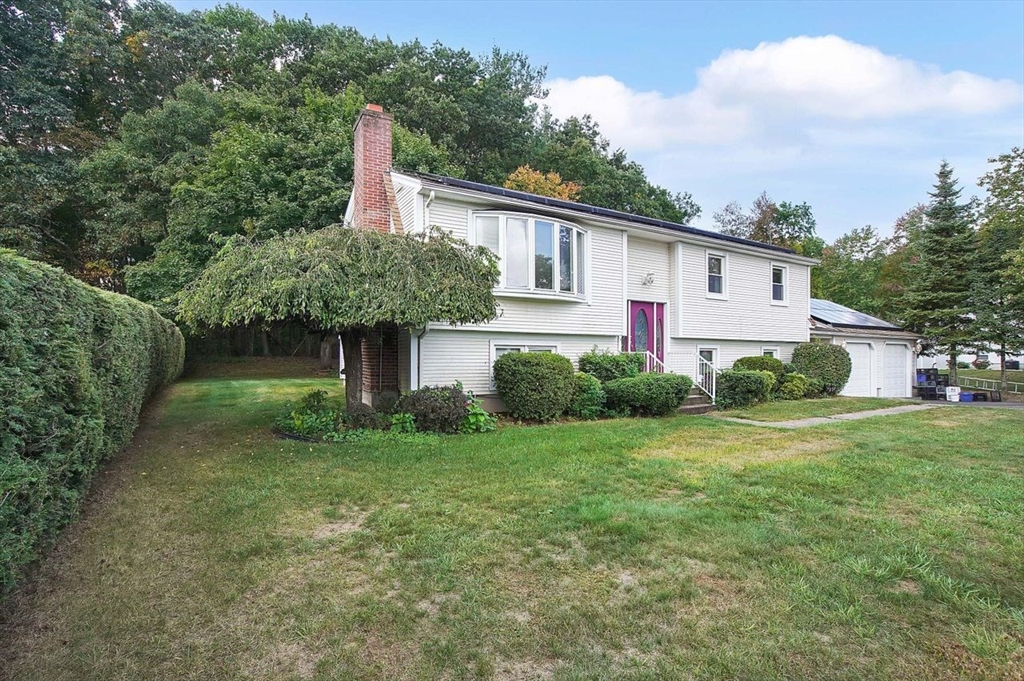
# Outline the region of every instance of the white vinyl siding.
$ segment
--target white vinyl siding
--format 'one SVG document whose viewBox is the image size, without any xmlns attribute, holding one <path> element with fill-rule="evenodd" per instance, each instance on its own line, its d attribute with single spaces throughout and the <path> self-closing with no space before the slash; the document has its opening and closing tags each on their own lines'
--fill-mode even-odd
<svg viewBox="0 0 1024 681">
<path fill-rule="evenodd" d="M 673 303 L 674 321 L 672 327 L 674 337 L 762 341 L 753 354 L 760 354 L 759 347 L 763 344 L 773 345 L 783 342 L 805 342 L 808 337 L 809 285 L 810 266 L 793 263 L 787 263 L 788 306 L 771 305 L 771 258 L 739 251 L 726 252 L 724 289 L 728 298 L 715 297 L 707 293 L 707 254 L 716 252 L 684 242 L 678 249 L 679 259 L 676 275 L 681 294 Z"/>
<path fill-rule="evenodd" d="M 580 355 L 595 348 L 612 351 L 617 349 L 617 336 L 556 335 L 509 333 L 492 333 L 488 331 L 455 329 L 431 330 L 422 339 L 420 345 L 420 386 L 453 384 L 460 381 L 466 390 L 479 394 L 490 394 L 494 392 L 491 386 L 491 379 L 494 351 L 498 348 L 557 348 L 559 353 L 569 358 L 576 367 Z"/>
<path fill-rule="evenodd" d="M 404 229 L 408 233 L 412 233 L 416 231 L 416 222 L 415 209 L 417 197 L 417 193 L 414 187 L 408 185 L 400 182 L 393 182 L 397 207 L 401 218 Z"/>
<path fill-rule="evenodd" d="M 631 236 L 627 243 L 627 261 L 628 265 L 627 286 L 627 293 L 629 300 L 652 302 L 669 302 L 671 273 L 669 256 L 671 244 Z M 648 278 L 652 279 L 649 284 L 645 283 Z"/>
<path fill-rule="evenodd" d="M 669 343 L 665 357 L 666 368 L 673 372 L 693 376 L 694 370 L 694 357 L 699 348 L 715 348 L 717 368 L 721 370 L 729 369 L 738 358 L 752 356 L 761 356 L 767 347 L 756 341 L 738 341 L 726 339 L 688 339 L 672 338 Z M 776 358 L 784 362 L 790 362 L 796 343 L 781 343 L 769 347 L 777 350 Z"/>
</svg>

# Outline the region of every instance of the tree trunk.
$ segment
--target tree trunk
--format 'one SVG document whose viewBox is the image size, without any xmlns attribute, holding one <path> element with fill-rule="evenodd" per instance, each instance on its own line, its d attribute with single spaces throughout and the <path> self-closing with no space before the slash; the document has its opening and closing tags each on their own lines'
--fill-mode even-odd
<svg viewBox="0 0 1024 681">
<path fill-rule="evenodd" d="M 260 334 L 261 336 L 262 354 L 265 358 L 271 356 L 268 333 L 266 329 L 261 329 Z"/>
<path fill-rule="evenodd" d="M 363 333 L 357 330 L 347 330 L 341 333 L 341 341 L 345 365 L 344 369 L 346 393 L 346 408 L 350 410 L 356 405 L 362 403 L 362 345 Z"/>
<path fill-rule="evenodd" d="M 329 369 L 331 365 L 332 334 L 322 334 L 320 342 L 320 361 L 319 365 L 320 369 Z"/>
<path fill-rule="evenodd" d="M 949 386 L 958 386 L 958 370 L 957 363 L 958 355 L 956 346 L 951 346 L 950 351 L 948 364 L 949 368 Z"/>
<path fill-rule="evenodd" d="M 1006 347 L 1005 343 L 1000 343 L 1000 362 L 1001 366 L 1000 371 L 1000 389 L 1001 393 L 1006 394 L 1008 391 L 1008 380 L 1006 364 Z"/>
</svg>

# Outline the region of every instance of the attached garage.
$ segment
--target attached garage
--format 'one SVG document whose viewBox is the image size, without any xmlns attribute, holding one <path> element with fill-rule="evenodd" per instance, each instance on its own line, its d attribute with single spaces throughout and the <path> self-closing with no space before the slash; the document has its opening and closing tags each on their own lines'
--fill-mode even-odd
<svg viewBox="0 0 1024 681">
<path fill-rule="evenodd" d="M 841 394 L 845 396 L 908 398 L 912 396 L 913 375 L 915 362 L 915 346 L 919 340 L 918 336 L 879 319 L 829 301 L 811 299 L 810 338 L 844 346 L 850 355 L 852 367 L 850 379 Z"/>
<path fill-rule="evenodd" d="M 873 348 L 870 342 L 846 342 L 845 347 L 851 357 L 851 376 L 841 395 L 852 397 L 869 397 L 874 396 L 873 391 L 872 370 Z"/>
</svg>

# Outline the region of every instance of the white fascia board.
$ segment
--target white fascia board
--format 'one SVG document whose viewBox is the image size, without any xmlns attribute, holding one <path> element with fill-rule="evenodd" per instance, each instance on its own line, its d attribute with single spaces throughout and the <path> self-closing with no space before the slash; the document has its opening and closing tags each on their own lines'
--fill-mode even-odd
<svg viewBox="0 0 1024 681">
<path fill-rule="evenodd" d="M 444 195 L 490 205 L 499 204 L 514 206 L 519 210 L 536 214 L 556 215 L 577 223 L 583 220 L 587 222 L 665 241 L 677 241 L 714 249 L 753 254 L 761 257 L 810 266 L 819 264 L 819 260 L 798 255 L 754 247 L 714 238 L 680 232 L 672 229 L 626 222 L 603 216 L 582 213 L 550 206 L 541 206 L 535 203 L 514 198 L 481 193 L 457 187 L 433 183 L 421 187 L 420 192 L 434 191 L 436 195 Z"/>
</svg>

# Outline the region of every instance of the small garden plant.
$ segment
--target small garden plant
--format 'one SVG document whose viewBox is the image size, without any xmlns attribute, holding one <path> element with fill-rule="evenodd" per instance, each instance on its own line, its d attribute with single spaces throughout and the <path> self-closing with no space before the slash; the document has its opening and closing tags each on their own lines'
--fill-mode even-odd
<svg viewBox="0 0 1024 681">
<path fill-rule="evenodd" d="M 460 385 L 426 387 L 403 395 L 394 405 L 390 412 L 378 410 L 367 404 L 357 404 L 346 410 L 340 400 L 329 398 L 327 392 L 322 390 L 311 390 L 298 402 L 290 406 L 274 423 L 275 430 L 282 434 L 312 441 L 340 441 L 377 439 L 411 441 L 437 434 L 478 433 L 496 429 L 496 419 L 484 409 L 480 400 L 462 390 Z"/>
</svg>

